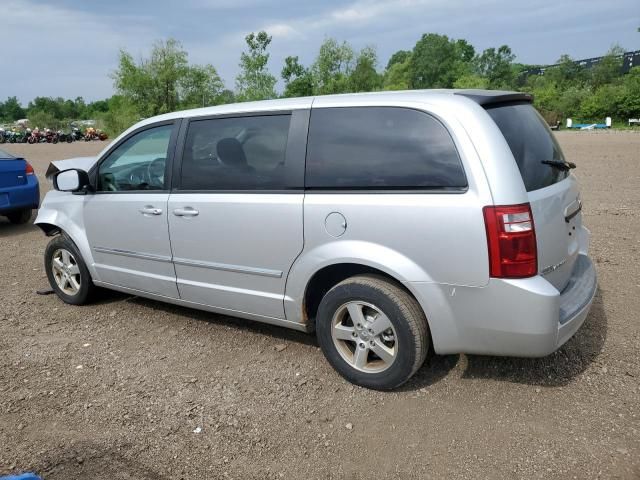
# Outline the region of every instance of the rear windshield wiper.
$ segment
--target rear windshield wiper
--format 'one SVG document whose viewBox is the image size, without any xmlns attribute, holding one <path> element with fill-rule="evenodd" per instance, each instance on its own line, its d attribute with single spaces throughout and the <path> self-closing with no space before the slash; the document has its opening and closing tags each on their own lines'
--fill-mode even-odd
<svg viewBox="0 0 640 480">
<path fill-rule="evenodd" d="M 563 161 L 551 160 L 542 160 L 541 163 L 555 167 L 565 171 L 576 168 L 576 164 L 572 162 Z"/>
</svg>

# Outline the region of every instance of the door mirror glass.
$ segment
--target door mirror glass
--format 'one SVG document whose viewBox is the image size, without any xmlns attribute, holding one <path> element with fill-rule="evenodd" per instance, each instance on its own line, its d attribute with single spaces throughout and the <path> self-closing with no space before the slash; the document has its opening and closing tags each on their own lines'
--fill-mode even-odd
<svg viewBox="0 0 640 480">
<path fill-rule="evenodd" d="M 78 169 L 70 169 L 59 172 L 54 178 L 54 188 L 59 191 L 68 192 L 77 192 L 90 185 L 88 175 L 85 171 Z"/>
</svg>

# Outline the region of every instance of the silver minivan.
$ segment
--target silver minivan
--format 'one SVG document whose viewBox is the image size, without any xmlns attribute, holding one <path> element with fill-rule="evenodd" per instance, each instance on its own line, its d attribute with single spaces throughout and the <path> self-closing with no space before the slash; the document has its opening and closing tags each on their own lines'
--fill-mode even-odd
<svg viewBox="0 0 640 480">
<path fill-rule="evenodd" d="M 145 120 L 131 127 L 96 157 L 53 162 L 48 172 L 55 189 L 47 194 L 35 223 L 52 239 L 45 251 L 45 268 L 52 287 L 63 301 L 76 305 L 88 302 L 99 286 L 162 301 L 316 333 L 320 345 L 330 364 L 349 381 L 372 389 L 393 389 L 409 379 L 421 366 L 430 350 L 438 354 L 463 353 L 537 357 L 553 353 L 578 330 L 588 313 L 596 291 L 596 271 L 588 256 L 589 232 L 582 224 L 579 186 L 555 138 L 532 104 L 530 95 L 514 92 L 467 90 L 433 90 L 325 96 L 226 105 L 167 114 Z"/>
</svg>

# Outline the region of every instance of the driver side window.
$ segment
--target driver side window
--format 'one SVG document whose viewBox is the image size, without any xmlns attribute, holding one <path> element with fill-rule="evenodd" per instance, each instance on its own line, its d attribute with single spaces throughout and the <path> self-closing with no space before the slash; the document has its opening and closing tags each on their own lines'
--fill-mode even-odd
<svg viewBox="0 0 640 480">
<path fill-rule="evenodd" d="M 168 148 L 171 136 L 173 125 L 165 125 L 145 130 L 131 137 L 119 146 L 100 164 L 98 172 L 98 191 L 114 192 L 123 191 L 158 190 L 166 190 L 165 168 Z"/>
</svg>

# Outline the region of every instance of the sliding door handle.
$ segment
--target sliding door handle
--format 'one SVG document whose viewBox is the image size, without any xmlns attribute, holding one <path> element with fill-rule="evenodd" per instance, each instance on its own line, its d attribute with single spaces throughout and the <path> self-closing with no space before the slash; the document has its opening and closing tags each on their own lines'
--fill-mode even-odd
<svg viewBox="0 0 640 480">
<path fill-rule="evenodd" d="M 150 205 L 147 205 L 138 211 L 144 215 L 161 215 L 163 211 L 159 208 L 156 208 Z"/>
<path fill-rule="evenodd" d="M 199 211 L 191 207 L 186 207 L 184 208 L 178 208 L 173 210 L 173 214 L 176 216 L 183 217 L 191 217 L 199 215 Z"/>
</svg>

